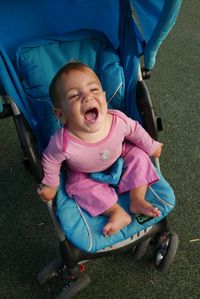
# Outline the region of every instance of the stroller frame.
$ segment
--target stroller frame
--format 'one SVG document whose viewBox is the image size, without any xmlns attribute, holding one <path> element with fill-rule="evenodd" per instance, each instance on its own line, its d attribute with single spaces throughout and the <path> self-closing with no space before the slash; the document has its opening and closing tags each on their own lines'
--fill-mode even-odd
<svg viewBox="0 0 200 299">
<path fill-rule="evenodd" d="M 142 258 L 151 242 L 155 244 L 157 249 L 155 265 L 159 271 L 166 271 L 174 259 L 178 246 L 178 237 L 175 233 L 171 232 L 171 227 L 166 217 L 155 225 L 146 229 L 122 242 L 94 253 L 84 252 L 75 247 L 65 236 L 55 215 L 55 206 L 53 200 L 47 203 L 48 210 L 58 236 L 60 249 L 60 256 L 51 262 L 38 273 L 38 279 L 40 283 L 44 283 L 54 276 L 60 275 L 66 279 L 68 288 L 64 289 L 56 298 L 59 299 L 70 298 L 91 281 L 88 276 L 84 271 L 84 263 L 87 261 L 107 256 L 112 254 L 121 253 L 127 250 L 132 250 L 137 260 Z M 24 158 L 23 159 L 24 166 L 32 172 L 37 182 L 41 182 L 43 174 L 40 158 L 37 150 L 35 137 L 31 128 L 25 117 L 14 100 L 8 95 L 2 97 L 3 99 L 3 108 L 0 114 L 0 119 L 9 117 L 13 117 L 16 129 L 21 146 Z M 140 69 L 139 65 L 138 80 L 136 90 L 136 103 L 142 119 L 143 126 L 154 139 L 157 139 L 157 132 L 162 129 L 162 124 L 161 119 L 156 116 L 152 103 L 150 94 L 143 79 L 149 79 L 151 75 L 150 66 Z M 181 1 L 176 0 L 177 5 L 176 12 L 172 19 L 174 20 L 178 13 Z M 154 165 L 160 170 L 159 160 L 154 158 Z M 132 2 L 138 2 L 133 0 Z"/>
</svg>

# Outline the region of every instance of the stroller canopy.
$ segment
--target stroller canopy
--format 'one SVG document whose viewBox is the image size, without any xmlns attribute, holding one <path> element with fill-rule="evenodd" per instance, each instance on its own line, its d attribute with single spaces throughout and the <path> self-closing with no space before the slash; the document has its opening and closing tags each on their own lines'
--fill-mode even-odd
<svg viewBox="0 0 200 299">
<path fill-rule="evenodd" d="M 33 1 L 19 0 L 0 1 L 0 88 L 13 99 L 28 121 L 34 131 L 37 123 L 30 114 L 31 108 L 28 102 L 17 73 L 16 72 L 16 63 L 15 54 L 20 45 L 27 43 L 39 38 L 58 36 L 82 29 L 91 30 L 104 34 L 112 45 L 116 52 L 120 57 L 120 63 L 126 71 L 125 73 L 126 89 L 126 99 L 125 110 L 136 119 L 139 119 L 135 103 L 132 99 L 135 92 L 135 84 L 137 80 L 138 62 L 140 56 L 144 53 L 144 64 L 147 69 L 152 69 L 155 63 L 155 59 L 160 45 L 172 28 L 175 22 L 181 4 L 181 0 L 117 0 L 78 0 L 74 1 L 68 0 L 35 0 Z M 0 111 L 2 111 L 2 106 L 0 103 Z"/>
<path fill-rule="evenodd" d="M 36 0 L 32 1 L 20 0 L 10 0 L 6 1 L 0 1 L 0 42 L 10 56 L 13 56 L 18 45 L 30 40 L 47 35 L 61 34 L 82 28 L 102 31 L 109 38 L 115 48 L 118 48 L 120 44 L 120 39 L 124 26 L 123 22 L 128 21 L 127 14 L 130 14 L 130 4 L 133 11 L 133 15 L 138 17 L 143 33 L 143 37 L 147 45 L 144 55 L 146 56 L 145 62 L 145 66 L 150 69 L 154 66 L 155 58 L 158 48 L 173 26 L 175 21 L 181 4 L 181 0 L 129 0 L 86 0 L 88 1 L 78 0 L 74 1 L 68 0 L 60 0 L 56 1 L 52 0 Z"/>
</svg>

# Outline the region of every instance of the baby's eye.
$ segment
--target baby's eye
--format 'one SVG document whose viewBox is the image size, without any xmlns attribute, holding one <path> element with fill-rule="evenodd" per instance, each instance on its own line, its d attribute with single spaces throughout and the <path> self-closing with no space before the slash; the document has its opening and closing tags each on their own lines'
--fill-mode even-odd
<svg viewBox="0 0 200 299">
<path fill-rule="evenodd" d="M 92 92 L 99 91 L 99 88 L 98 87 L 95 87 L 91 88 L 91 90 Z"/>
<path fill-rule="evenodd" d="M 69 96 L 69 100 L 74 99 L 79 97 L 79 96 L 78 92 L 77 94 L 73 94 Z"/>
</svg>

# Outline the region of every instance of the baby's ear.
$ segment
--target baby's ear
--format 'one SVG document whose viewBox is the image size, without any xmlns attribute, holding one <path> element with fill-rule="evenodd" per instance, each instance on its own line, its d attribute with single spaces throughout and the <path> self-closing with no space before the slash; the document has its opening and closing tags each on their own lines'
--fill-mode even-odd
<svg viewBox="0 0 200 299">
<path fill-rule="evenodd" d="M 63 121 L 63 117 L 62 110 L 59 108 L 55 108 L 54 106 L 53 110 L 57 118 L 62 122 Z"/>
</svg>

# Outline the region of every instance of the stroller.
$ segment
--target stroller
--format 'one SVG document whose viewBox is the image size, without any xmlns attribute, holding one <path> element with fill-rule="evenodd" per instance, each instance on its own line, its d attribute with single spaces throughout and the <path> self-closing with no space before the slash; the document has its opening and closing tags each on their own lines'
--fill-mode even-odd
<svg viewBox="0 0 200 299">
<path fill-rule="evenodd" d="M 56 1 L 50 0 L 21 2 L 21 0 L 0 2 L 1 26 L 0 40 L 1 44 L 0 51 L 0 118 L 13 117 L 23 153 L 23 162 L 26 168 L 32 172 L 37 181 L 41 182 L 43 174 L 40 160 L 42 152 L 48 143 L 50 136 L 61 126 L 53 114 L 51 101 L 48 95 L 48 87 L 53 77 L 60 67 L 70 60 L 78 60 L 90 66 L 97 74 L 107 95 L 109 108 L 122 110 L 130 117 L 140 122 L 153 138 L 157 140 L 157 133 L 162 127 L 161 119 L 156 117 L 148 90 L 144 80 L 150 78 L 159 47 L 174 25 L 181 5 L 181 0 L 168 1 L 164 0 L 98 0 L 78 1 L 62 0 Z M 84 270 L 84 263 L 90 260 L 132 249 L 138 260 L 142 258 L 151 242 L 155 243 L 157 250 L 155 263 L 157 270 L 166 271 L 174 259 L 178 245 L 178 236 L 170 230 L 170 226 L 167 217 L 175 205 L 175 197 L 172 189 L 160 172 L 159 159 L 154 159 L 154 164 L 160 180 L 149 187 L 146 195 L 146 199 L 161 210 L 160 217 L 153 218 L 142 215 L 135 215 L 130 225 L 108 238 L 104 237 L 101 232 L 106 220 L 104 216 L 92 217 L 78 206 L 66 193 L 64 188 L 65 174 L 61 173 L 60 184 L 56 199 L 46 203 L 58 236 L 60 248 L 60 256 L 51 262 L 37 274 L 40 283 L 44 283 L 54 276 L 60 276 L 65 278 L 67 287 L 58 295 L 59 299 L 70 298 L 89 283 L 90 279 Z M 121 174 L 123 161 L 119 159 L 111 169 L 109 173 L 99 173 L 97 179 L 103 180 L 115 186 Z M 119 195 L 119 203 L 128 211 L 129 193 Z M 144 67 L 140 67 L 140 63 L 143 58 Z M 11 20 L 9 11 L 14 11 Z"/>
</svg>

